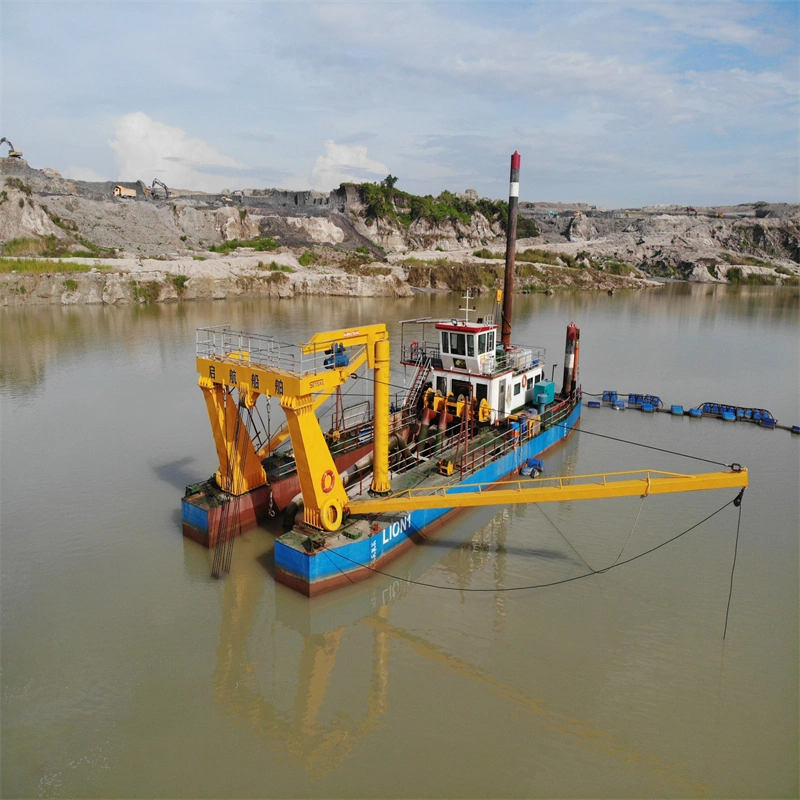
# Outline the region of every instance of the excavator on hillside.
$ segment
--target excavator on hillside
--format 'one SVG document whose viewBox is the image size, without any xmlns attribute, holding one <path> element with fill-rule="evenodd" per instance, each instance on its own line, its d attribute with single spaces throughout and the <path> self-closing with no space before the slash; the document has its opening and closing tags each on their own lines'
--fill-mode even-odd
<svg viewBox="0 0 800 800">
<path fill-rule="evenodd" d="M 169 199 L 170 195 L 170 192 L 166 184 L 159 179 L 155 178 L 152 183 L 151 188 L 152 199 L 158 199 L 156 195 L 156 185 L 162 188 L 164 192 L 164 199 Z"/>
<path fill-rule="evenodd" d="M 166 184 L 157 178 L 154 178 L 150 187 L 149 187 L 141 180 L 138 181 L 143 193 L 144 197 L 149 200 L 164 199 L 169 199 L 171 195 L 169 190 Z M 164 198 L 159 198 L 156 193 L 156 185 L 162 188 L 164 192 Z"/>
<path fill-rule="evenodd" d="M 5 137 L 0 138 L 0 144 L 6 143 L 9 147 L 10 151 L 8 155 L 9 158 L 22 158 L 23 154 L 22 152 L 14 149 L 13 145 L 10 140 Z"/>
</svg>

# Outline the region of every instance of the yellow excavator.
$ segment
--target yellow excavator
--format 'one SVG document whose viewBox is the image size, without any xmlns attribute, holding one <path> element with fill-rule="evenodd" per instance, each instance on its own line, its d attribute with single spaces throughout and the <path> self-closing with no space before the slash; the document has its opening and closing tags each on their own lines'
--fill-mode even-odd
<svg viewBox="0 0 800 800">
<path fill-rule="evenodd" d="M 0 144 L 6 143 L 9 147 L 10 151 L 8 155 L 9 158 L 22 158 L 23 154 L 21 151 L 16 150 L 10 140 L 5 137 L 0 138 Z"/>
</svg>

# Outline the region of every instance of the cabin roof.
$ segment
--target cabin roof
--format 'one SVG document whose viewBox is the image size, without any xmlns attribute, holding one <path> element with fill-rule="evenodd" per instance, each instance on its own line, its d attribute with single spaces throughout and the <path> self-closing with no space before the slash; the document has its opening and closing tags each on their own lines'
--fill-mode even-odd
<svg viewBox="0 0 800 800">
<path fill-rule="evenodd" d="M 489 325 L 481 323 L 466 322 L 462 320 L 455 320 L 436 322 L 436 330 L 455 331 L 466 333 L 480 333 L 498 329 L 496 325 Z"/>
</svg>

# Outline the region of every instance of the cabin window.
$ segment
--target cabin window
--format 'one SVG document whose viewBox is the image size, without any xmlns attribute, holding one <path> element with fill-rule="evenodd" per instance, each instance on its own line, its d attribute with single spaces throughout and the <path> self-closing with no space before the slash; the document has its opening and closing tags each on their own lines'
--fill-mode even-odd
<svg viewBox="0 0 800 800">
<path fill-rule="evenodd" d="M 533 377 L 529 377 L 527 383 L 527 389 L 532 389 L 534 384 L 534 379 Z"/>
<path fill-rule="evenodd" d="M 487 334 L 483 333 L 478 335 L 478 354 L 480 355 L 486 353 L 486 335 Z"/>
<path fill-rule="evenodd" d="M 471 335 L 466 337 L 467 343 L 467 355 L 474 358 L 475 353 L 474 349 L 475 341 L 475 337 Z"/>
<path fill-rule="evenodd" d="M 436 376 L 436 391 L 445 397 L 447 394 L 447 378 L 442 376 Z"/>
<path fill-rule="evenodd" d="M 448 333 L 443 331 L 441 335 L 442 345 L 442 353 L 449 353 L 448 340 Z"/>
<path fill-rule="evenodd" d="M 515 383 L 513 389 L 513 393 L 515 396 L 521 393 L 521 383 Z"/>
<path fill-rule="evenodd" d="M 490 331 L 487 336 L 487 352 L 491 353 L 494 352 L 495 344 L 495 331 Z"/>
<path fill-rule="evenodd" d="M 466 355 L 465 336 L 463 333 L 450 332 L 450 353 L 454 355 L 460 355 L 462 356 Z"/>
</svg>

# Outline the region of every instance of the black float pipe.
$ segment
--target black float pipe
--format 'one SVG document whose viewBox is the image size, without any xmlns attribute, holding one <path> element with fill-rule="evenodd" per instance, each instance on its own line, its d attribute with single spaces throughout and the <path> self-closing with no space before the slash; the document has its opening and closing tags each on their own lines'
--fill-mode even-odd
<svg viewBox="0 0 800 800">
<path fill-rule="evenodd" d="M 521 157 L 516 150 L 511 158 L 510 180 L 508 210 L 507 243 L 505 266 L 504 289 L 502 312 L 501 341 L 505 348 L 510 347 L 512 307 L 512 298 L 515 274 L 516 237 L 517 229 L 519 186 L 519 176 Z"/>
</svg>

